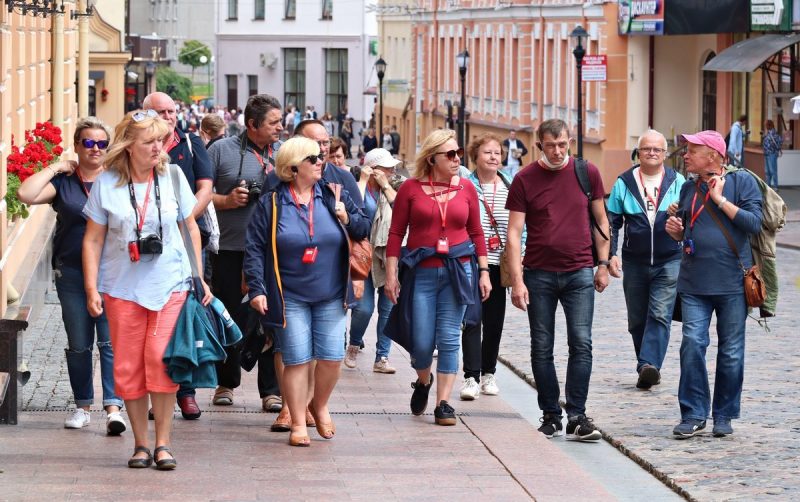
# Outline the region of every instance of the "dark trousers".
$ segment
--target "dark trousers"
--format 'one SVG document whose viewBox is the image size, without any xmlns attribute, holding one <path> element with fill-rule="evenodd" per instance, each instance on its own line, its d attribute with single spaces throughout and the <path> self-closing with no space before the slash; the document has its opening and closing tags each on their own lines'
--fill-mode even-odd
<svg viewBox="0 0 800 502">
<path fill-rule="evenodd" d="M 241 312 L 240 304 L 243 297 L 242 290 L 242 272 L 244 252 L 219 250 L 218 254 L 211 254 L 211 259 L 213 272 L 211 285 L 214 295 L 220 299 L 230 313 Z M 226 347 L 227 357 L 225 361 L 216 365 L 218 385 L 233 389 L 239 387 L 241 383 L 240 345 Z M 279 395 L 272 348 L 260 355 L 258 362 L 258 386 L 261 397 L 273 394 Z"/>
<path fill-rule="evenodd" d="M 482 320 L 480 325 L 469 327 L 464 330 L 462 336 L 463 364 L 465 379 L 471 377 L 480 382 L 481 374 L 495 374 L 500 342 L 503 329 L 506 306 L 506 289 L 501 286 L 499 265 L 489 265 L 492 290 L 489 297 L 482 305 Z"/>
</svg>

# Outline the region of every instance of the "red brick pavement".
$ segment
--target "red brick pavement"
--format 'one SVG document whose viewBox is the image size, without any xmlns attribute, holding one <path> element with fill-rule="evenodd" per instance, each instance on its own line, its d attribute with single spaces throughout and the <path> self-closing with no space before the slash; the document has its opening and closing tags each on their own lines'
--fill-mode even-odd
<svg viewBox="0 0 800 502">
<path fill-rule="evenodd" d="M 120 439 L 104 435 L 104 414 L 94 410 L 91 425 L 83 430 L 63 430 L 64 411 L 29 411 L 22 414 L 19 426 L 0 427 L 0 500 L 165 500 L 248 500 L 267 499 L 290 500 L 440 500 L 444 499 L 487 500 L 612 500 L 611 496 L 500 398 L 486 397 L 471 403 L 452 401 L 461 419 L 455 427 L 434 426 L 432 414 L 413 418 L 407 409 L 413 373 L 396 348 L 392 361 L 400 367 L 396 376 L 371 373 L 372 354 L 362 353 L 357 370 L 344 369 L 331 405 L 338 432 L 332 441 L 323 440 L 313 431 L 311 448 L 289 448 L 287 434 L 269 432 L 268 426 L 276 415 L 261 412 L 254 374 L 246 374 L 230 408 L 211 406 L 209 390 L 197 393 L 204 414 L 198 421 L 184 421 L 176 414 L 172 447 L 179 464 L 176 472 L 128 469 L 125 463 L 132 450 L 132 434 L 127 431 Z"/>
</svg>

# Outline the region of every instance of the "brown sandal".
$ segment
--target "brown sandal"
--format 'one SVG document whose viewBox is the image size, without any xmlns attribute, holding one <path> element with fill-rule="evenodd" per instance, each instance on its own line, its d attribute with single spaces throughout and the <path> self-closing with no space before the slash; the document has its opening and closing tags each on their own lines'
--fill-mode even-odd
<svg viewBox="0 0 800 502">
<path fill-rule="evenodd" d="M 335 425 L 332 420 L 328 423 L 323 423 L 318 417 L 315 409 L 311 403 L 309 403 L 308 408 L 316 423 L 315 427 L 319 435 L 325 439 L 332 439 L 335 434 L 336 430 Z"/>
<path fill-rule="evenodd" d="M 306 447 L 310 446 L 310 439 L 308 435 L 300 435 L 290 431 L 289 440 L 289 445 L 297 447 Z"/>
</svg>

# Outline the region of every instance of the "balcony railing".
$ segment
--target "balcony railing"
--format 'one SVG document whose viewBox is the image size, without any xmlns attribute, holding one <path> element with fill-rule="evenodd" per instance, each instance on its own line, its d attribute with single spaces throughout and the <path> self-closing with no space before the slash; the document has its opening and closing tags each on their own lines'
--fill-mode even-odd
<svg viewBox="0 0 800 502">
<path fill-rule="evenodd" d="M 485 98 L 484 101 L 484 114 L 488 115 L 492 115 L 493 113 L 493 100 L 490 98 Z"/>
<path fill-rule="evenodd" d="M 519 105 L 518 101 L 509 101 L 511 118 L 515 119 L 519 119 L 520 115 Z"/>
<path fill-rule="evenodd" d="M 496 112 L 498 116 L 502 116 L 505 115 L 505 101 L 503 100 L 498 99 L 497 101 L 496 99 Z"/>
</svg>

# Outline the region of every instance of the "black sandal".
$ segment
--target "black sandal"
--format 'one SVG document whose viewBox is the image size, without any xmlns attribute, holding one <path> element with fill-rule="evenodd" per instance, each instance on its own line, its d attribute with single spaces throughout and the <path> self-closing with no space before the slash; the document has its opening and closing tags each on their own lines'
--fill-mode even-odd
<svg viewBox="0 0 800 502">
<path fill-rule="evenodd" d="M 150 451 L 147 447 L 141 446 L 136 446 L 134 452 L 134 456 L 138 453 L 143 452 L 147 454 L 147 458 L 135 458 L 133 457 L 129 459 L 128 464 L 128 468 L 147 468 L 151 466 L 153 462 L 153 457 Z"/>
<path fill-rule="evenodd" d="M 169 458 L 164 458 L 160 460 L 155 461 L 157 470 L 172 470 L 176 468 L 177 464 L 176 459 L 173 457 Z M 168 446 L 158 446 L 154 451 L 154 456 L 157 456 L 159 452 L 164 452 L 172 454 Z"/>
</svg>

